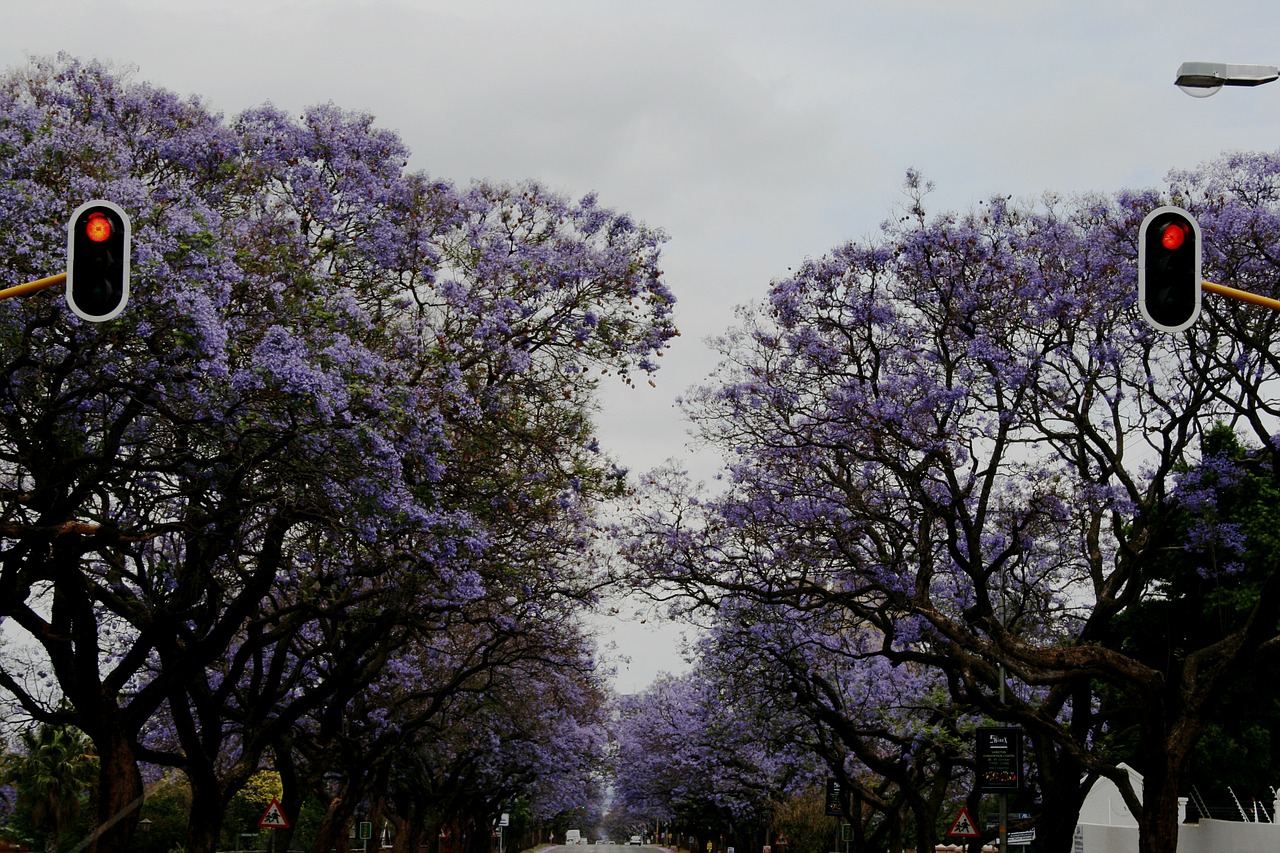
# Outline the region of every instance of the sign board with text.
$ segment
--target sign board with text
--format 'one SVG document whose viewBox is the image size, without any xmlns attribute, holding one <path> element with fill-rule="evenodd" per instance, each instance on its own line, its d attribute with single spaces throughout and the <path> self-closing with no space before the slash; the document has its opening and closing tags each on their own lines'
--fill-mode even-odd
<svg viewBox="0 0 1280 853">
<path fill-rule="evenodd" d="M 977 729 L 976 757 L 978 790 L 983 793 L 994 793 L 1015 792 L 1020 790 L 1022 762 L 1021 729 L 1014 727 L 986 727 Z"/>
<path fill-rule="evenodd" d="M 847 789 L 839 780 L 829 777 L 826 781 L 826 797 L 825 814 L 829 816 L 845 817 L 849 815 L 849 795 Z"/>
</svg>

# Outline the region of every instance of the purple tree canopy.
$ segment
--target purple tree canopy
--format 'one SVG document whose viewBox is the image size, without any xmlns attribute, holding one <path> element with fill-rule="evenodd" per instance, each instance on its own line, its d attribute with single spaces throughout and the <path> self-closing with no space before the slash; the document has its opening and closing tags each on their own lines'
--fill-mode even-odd
<svg viewBox="0 0 1280 853">
<path fill-rule="evenodd" d="M 658 263 L 663 235 L 588 198 L 572 202 L 536 184 L 455 186 L 406 170 L 404 144 L 365 115 L 322 105 L 295 117 L 267 105 L 227 121 L 201 105 L 94 63 L 59 56 L 8 72 L 0 82 L 0 282 L 8 286 L 62 269 L 67 215 L 86 198 L 111 198 L 133 221 L 132 292 L 126 312 L 108 324 L 80 323 L 50 291 L 7 303 L 0 315 L 0 500 L 0 617 L 31 644 L 35 675 L 0 664 L 0 685 L 33 717 L 81 725 L 103 753 L 103 788 L 132 779 L 100 802 L 104 819 L 133 798 L 138 750 L 174 748 L 151 756 L 232 781 L 253 771 L 261 751 L 302 715 L 379 675 L 379 662 L 411 633 L 417 617 L 508 598 L 592 598 L 588 542 L 595 504 L 622 491 L 621 471 L 596 443 L 590 418 L 598 376 L 652 371 L 675 326 Z M 139 742 L 148 721 L 162 719 L 171 737 Z"/>
<path fill-rule="evenodd" d="M 779 801 L 822 778 L 820 763 L 795 737 L 795 718 L 786 708 L 763 705 L 742 694 L 751 687 L 735 678 L 743 673 L 704 667 L 679 676 L 665 676 L 637 695 L 622 697 L 617 732 L 619 772 L 615 780 L 615 810 L 637 821 L 672 820 L 699 827 L 728 818 L 730 823 L 766 821 Z"/>
<path fill-rule="evenodd" d="M 1235 667 L 1276 641 L 1276 601 L 1264 595 L 1228 646 L 1195 650 L 1187 665 L 1167 673 L 1101 641 L 1111 620 L 1154 589 L 1151 547 L 1168 523 L 1167 500 L 1178 468 L 1197 460 L 1201 438 L 1220 422 L 1259 452 L 1276 454 L 1280 313 L 1209 297 L 1200 322 L 1177 336 L 1155 332 L 1141 320 L 1135 303 L 1137 227 L 1148 210 L 1173 201 L 1197 215 L 1204 233 L 1206 277 L 1274 297 L 1280 227 L 1280 160 L 1274 155 L 1232 155 L 1192 171 L 1173 173 L 1167 190 L 1017 202 L 997 196 L 967 214 L 926 215 L 922 180 L 908 175 L 912 206 L 873 238 L 843 245 L 772 284 L 767 301 L 741 309 L 741 323 L 718 340 L 723 360 L 707 384 L 688 395 L 686 408 L 701 436 L 724 452 L 732 481 L 723 495 L 699 496 L 668 471 L 649 476 L 650 502 L 618 528 L 627 556 L 648 583 L 669 584 L 690 593 L 690 607 L 716 607 L 726 592 L 761 604 L 841 611 L 890 659 L 942 667 L 958 697 L 1035 728 L 1077 761 L 1113 773 L 1106 757 L 1089 749 L 1105 723 L 1089 716 L 1091 679 L 1113 685 L 1142 709 L 1150 740 L 1146 822 L 1177 820 L 1169 796 L 1201 720 L 1203 700 Z M 1006 706 L 995 702 L 998 662 L 1017 686 Z M 1092 721 L 1070 729 L 1073 713 Z"/>
</svg>

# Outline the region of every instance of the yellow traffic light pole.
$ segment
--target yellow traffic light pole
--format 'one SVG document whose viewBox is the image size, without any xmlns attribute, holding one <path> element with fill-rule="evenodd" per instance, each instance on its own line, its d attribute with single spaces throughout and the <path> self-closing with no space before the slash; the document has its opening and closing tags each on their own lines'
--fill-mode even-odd
<svg viewBox="0 0 1280 853">
<path fill-rule="evenodd" d="M 1202 281 L 1201 288 L 1206 291 L 1280 311 L 1280 300 L 1274 299 L 1256 294 L 1207 281 Z M 0 300 L 23 295 L 53 286 L 66 283 L 67 273 L 63 273 L 0 290 Z"/>
<path fill-rule="evenodd" d="M 1280 310 L 1280 300 L 1275 299 L 1202 280 L 1201 289 L 1221 295 L 1269 308 L 1273 310 Z"/>
<path fill-rule="evenodd" d="M 68 275 L 64 272 L 59 274 L 0 290 L 0 300 L 23 295 L 53 286 L 65 283 Z"/>
</svg>

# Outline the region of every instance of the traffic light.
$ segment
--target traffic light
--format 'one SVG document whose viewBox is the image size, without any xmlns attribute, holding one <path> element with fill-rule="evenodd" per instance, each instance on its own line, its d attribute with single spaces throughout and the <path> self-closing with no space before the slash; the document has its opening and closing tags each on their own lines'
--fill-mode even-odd
<svg viewBox="0 0 1280 853">
<path fill-rule="evenodd" d="M 65 291 L 68 304 L 72 311 L 83 319 L 95 322 L 110 320 L 120 314 L 128 301 L 131 235 L 131 224 L 128 215 L 116 204 L 101 199 L 82 204 L 72 215 L 68 228 L 67 277 Z"/>
<path fill-rule="evenodd" d="M 1169 332 L 1180 332 L 1192 325 L 1199 315 L 1201 303 L 1201 237 L 1198 223 L 1188 212 L 1178 207 L 1167 206 L 1156 209 L 1146 216 L 1139 230 L 1138 278 L 1139 307 L 1144 317 L 1154 328 Z"/>
</svg>

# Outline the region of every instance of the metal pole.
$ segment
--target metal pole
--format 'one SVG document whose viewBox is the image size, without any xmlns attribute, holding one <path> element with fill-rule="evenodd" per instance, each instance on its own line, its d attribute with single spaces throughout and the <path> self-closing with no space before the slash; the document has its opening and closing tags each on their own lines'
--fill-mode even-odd
<svg viewBox="0 0 1280 853">
<path fill-rule="evenodd" d="M 998 845 L 999 853 L 1008 853 L 1008 836 L 1007 832 L 1008 818 L 1008 803 L 1007 794 L 1002 792 L 999 796 L 999 812 Z M 1001 706 L 1005 705 L 1006 699 L 1005 668 L 1001 662 L 998 666 L 999 674 L 999 701 Z M 1002 611 L 1004 610 L 1003 603 L 1003 588 L 1001 594 Z"/>
<path fill-rule="evenodd" d="M 1002 792 L 999 796 L 999 847 L 1000 853 L 1008 853 L 1008 795 Z"/>
<path fill-rule="evenodd" d="M 0 290 L 0 300 L 22 295 L 66 282 L 67 275 L 65 272 L 59 274 Z"/>
<path fill-rule="evenodd" d="M 1262 306 L 1275 310 L 1280 310 L 1280 301 L 1256 294 L 1207 281 L 1201 281 L 1201 289 L 1238 300 Z"/>
</svg>

